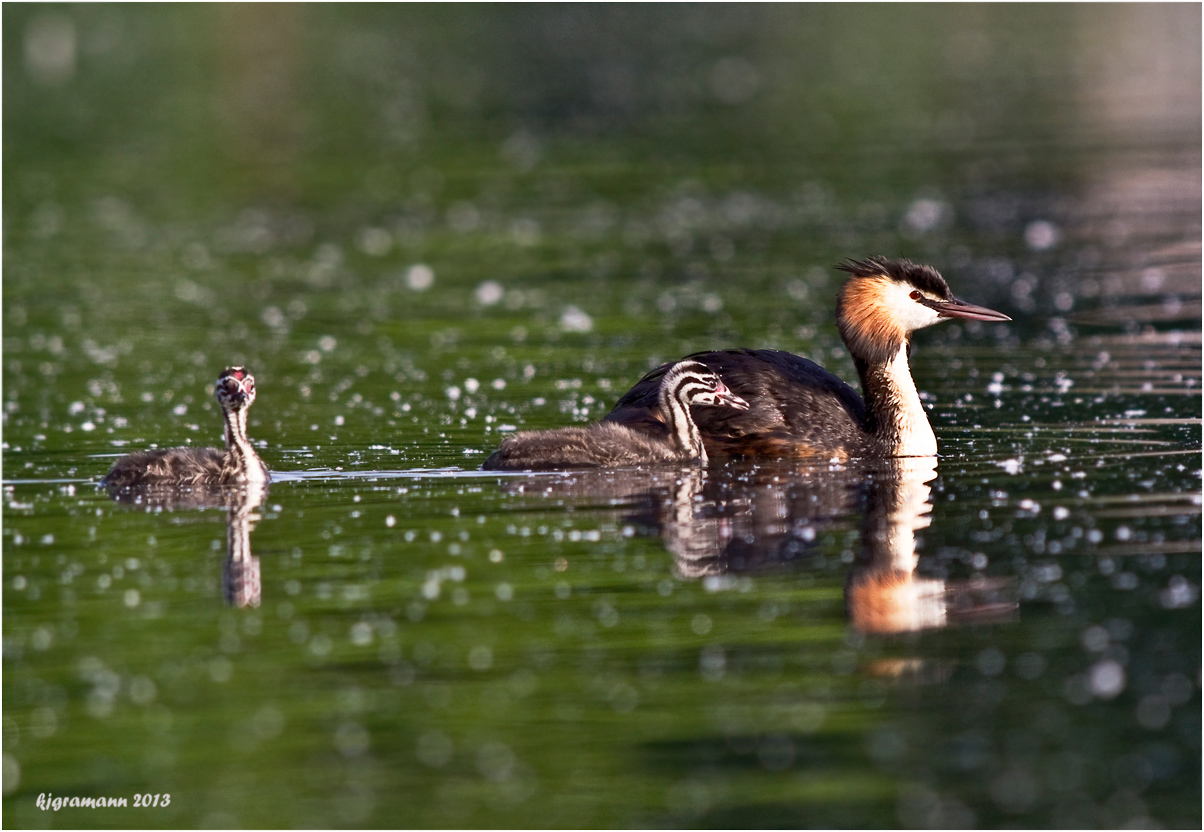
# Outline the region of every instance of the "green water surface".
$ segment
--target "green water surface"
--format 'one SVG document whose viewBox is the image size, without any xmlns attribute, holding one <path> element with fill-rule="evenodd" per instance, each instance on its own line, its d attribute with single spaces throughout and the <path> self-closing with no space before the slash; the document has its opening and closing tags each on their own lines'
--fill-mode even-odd
<svg viewBox="0 0 1204 832">
<path fill-rule="evenodd" d="M 1187 5 L 961 6 L 31 5 L 4 6 L 3 371 L 3 805 L 7 827 L 1200 827 L 1200 7 Z M 700 348 L 771 347 L 807 355 L 849 381 L 856 375 L 831 321 L 842 259 L 882 253 L 934 264 L 962 298 L 1009 313 L 1011 324 L 950 323 L 918 335 L 911 363 L 943 453 L 931 481 L 875 466 L 771 463 L 583 475 L 485 475 L 476 469 L 507 432 L 597 420 L 647 369 Z M 226 493 L 198 508 L 167 500 L 115 501 L 96 481 L 131 449 L 220 443 L 213 379 L 228 364 L 247 364 L 258 381 L 249 430 L 275 478 L 265 498 Z M 39 797 L 127 798 L 127 808 L 39 808 Z M 864 607 L 860 588 L 886 574 L 898 608 Z M 243 545 L 255 577 L 232 580 L 228 555 Z"/>
</svg>

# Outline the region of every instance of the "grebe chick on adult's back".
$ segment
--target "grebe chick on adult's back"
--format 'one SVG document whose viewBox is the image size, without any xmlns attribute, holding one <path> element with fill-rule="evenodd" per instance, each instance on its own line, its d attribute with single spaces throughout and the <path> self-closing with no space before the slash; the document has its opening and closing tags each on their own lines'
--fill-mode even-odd
<svg viewBox="0 0 1204 832">
<path fill-rule="evenodd" d="M 255 397 L 254 377 L 242 367 L 229 367 L 223 371 L 216 382 L 215 393 L 223 414 L 226 449 L 184 447 L 135 452 L 118 460 L 100 484 L 113 489 L 150 485 L 264 485 L 271 479 L 267 467 L 259 458 L 247 436 L 247 412 Z"/>
<path fill-rule="evenodd" d="M 956 299 L 936 269 L 909 261 L 872 257 L 862 261 L 848 261 L 836 267 L 851 274 L 839 292 L 836 315 L 839 332 L 856 365 L 865 400 L 843 381 L 805 358 L 777 350 L 727 350 L 696 353 L 688 357 L 721 375 L 731 390 L 751 404 L 745 412 L 717 409 L 700 412 L 697 425 L 711 456 L 880 458 L 902 456 L 931 456 L 937 453 L 936 441 L 910 372 L 908 360 L 911 333 L 949 318 L 994 322 L 1011 320 L 1007 315 Z M 657 422 L 656 389 L 669 364 L 650 372 L 619 400 L 603 422 L 634 426 Z"/>
<path fill-rule="evenodd" d="M 613 422 L 604 422 L 586 427 L 568 427 L 555 430 L 522 432 L 507 438 L 482 466 L 486 470 L 539 470 L 587 467 L 621 467 L 657 463 L 697 461 L 701 466 L 707 463 L 706 450 L 691 412 L 691 405 L 706 405 L 714 409 L 747 410 L 750 404 L 729 391 L 718 375 L 697 361 L 683 360 L 662 369 L 655 390 L 658 425 L 635 428 Z"/>
</svg>

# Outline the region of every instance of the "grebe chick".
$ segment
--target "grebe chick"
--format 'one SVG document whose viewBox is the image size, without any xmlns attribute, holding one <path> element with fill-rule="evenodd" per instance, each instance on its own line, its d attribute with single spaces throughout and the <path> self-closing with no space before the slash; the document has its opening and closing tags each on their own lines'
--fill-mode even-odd
<svg viewBox="0 0 1204 832">
<path fill-rule="evenodd" d="M 223 414 L 226 449 L 184 447 L 135 452 L 119 459 L 100 483 L 112 489 L 151 485 L 211 485 L 266 484 L 270 479 L 268 468 L 259 458 L 247 436 L 247 412 L 256 397 L 254 377 L 242 367 L 229 367 L 223 371 L 216 382 L 215 393 Z"/>
<path fill-rule="evenodd" d="M 705 405 L 735 410 L 748 410 L 748 403 L 731 392 L 716 373 L 697 361 L 683 360 L 666 368 L 657 384 L 655 423 L 637 428 L 612 422 L 604 422 L 585 427 L 568 427 L 555 430 L 522 432 L 507 438 L 482 466 L 484 470 L 541 470 L 586 467 L 618 467 L 657 463 L 696 461 L 705 467 L 707 461 L 706 450 L 690 409 L 691 405 Z"/>
<path fill-rule="evenodd" d="M 1007 315 L 955 299 L 943 277 L 934 269 L 908 261 L 873 257 L 860 261 L 847 261 L 836 267 L 851 274 L 839 292 L 836 315 L 840 336 L 854 359 L 865 400 L 845 382 L 807 359 L 782 351 L 758 349 L 710 351 L 687 356 L 723 376 L 732 391 L 752 403 L 747 410 L 714 409 L 700 412 L 698 426 L 711 456 L 869 458 L 937 455 L 937 444 L 909 370 L 908 357 L 912 332 L 951 318 L 993 322 L 1011 320 Z M 637 426 L 656 421 L 656 389 L 669 364 L 650 372 L 618 401 L 603 423 Z"/>
</svg>

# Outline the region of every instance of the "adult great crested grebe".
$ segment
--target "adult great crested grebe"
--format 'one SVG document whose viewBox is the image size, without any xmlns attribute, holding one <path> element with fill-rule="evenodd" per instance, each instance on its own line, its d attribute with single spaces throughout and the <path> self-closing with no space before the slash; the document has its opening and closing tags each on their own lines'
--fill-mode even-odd
<svg viewBox="0 0 1204 832">
<path fill-rule="evenodd" d="M 584 427 L 568 427 L 554 430 L 522 432 L 507 438 L 482 466 L 484 470 L 543 470 L 588 467 L 619 467 L 658 463 L 697 461 L 701 466 L 707 463 L 706 451 L 690 409 L 690 405 L 709 405 L 711 409 L 747 410 L 750 404 L 731 393 L 717 374 L 697 361 L 684 360 L 662 368 L 653 391 L 657 424 L 633 427 L 613 422 L 604 422 Z"/>
<path fill-rule="evenodd" d="M 242 367 L 229 367 L 223 371 L 216 382 L 215 393 L 223 414 L 226 449 L 184 447 L 135 452 L 119 459 L 100 483 L 115 490 L 131 487 L 153 485 L 246 485 L 265 484 L 271 479 L 268 468 L 257 455 L 247 435 L 247 410 L 256 398 L 254 377 Z"/>
<path fill-rule="evenodd" d="M 933 267 L 875 256 L 862 261 L 847 261 L 836 267 L 851 274 L 839 292 L 836 315 L 840 336 L 853 358 L 861 383 L 864 400 L 845 382 L 807 359 L 778 350 L 749 349 L 702 352 L 687 356 L 721 375 L 731 390 L 751 404 L 746 410 L 716 409 L 699 411 L 697 424 L 708 452 L 717 457 L 798 457 L 875 458 L 937 455 L 937 444 L 910 373 L 908 358 L 911 333 L 949 318 L 994 322 L 1011 320 L 1007 315 L 954 298 L 945 280 Z M 656 392 L 660 379 L 671 365 L 664 365 L 650 372 L 618 401 L 603 423 L 641 427 L 657 421 Z"/>
</svg>

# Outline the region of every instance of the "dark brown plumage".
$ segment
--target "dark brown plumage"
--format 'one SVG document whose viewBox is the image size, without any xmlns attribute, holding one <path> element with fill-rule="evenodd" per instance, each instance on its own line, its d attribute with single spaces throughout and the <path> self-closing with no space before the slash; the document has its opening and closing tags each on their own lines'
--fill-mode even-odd
<svg viewBox="0 0 1204 832">
<path fill-rule="evenodd" d="M 229 367 L 218 377 L 215 393 L 222 410 L 225 429 L 226 450 L 184 447 L 135 452 L 119 459 L 100 482 L 113 490 L 148 485 L 198 485 L 265 484 L 270 480 L 269 471 L 257 455 L 246 434 L 247 410 L 255 399 L 254 377 L 242 367 Z"/>
<path fill-rule="evenodd" d="M 839 332 L 858 369 L 864 400 L 848 384 L 808 359 L 776 350 L 728 350 L 701 352 L 686 356 L 720 374 L 733 392 L 750 402 L 749 410 L 710 409 L 698 412 L 697 423 L 708 452 L 715 457 L 776 457 L 872 458 L 935 455 L 937 446 L 906 363 L 911 335 L 916 330 L 953 317 L 985 321 L 1007 321 L 1007 315 L 956 300 L 936 269 L 906 261 L 875 257 L 841 264 L 838 268 L 850 274 L 839 294 L 836 315 Z M 669 364 L 651 371 L 619 400 L 603 422 L 646 428 L 657 423 L 656 390 Z"/>
</svg>

